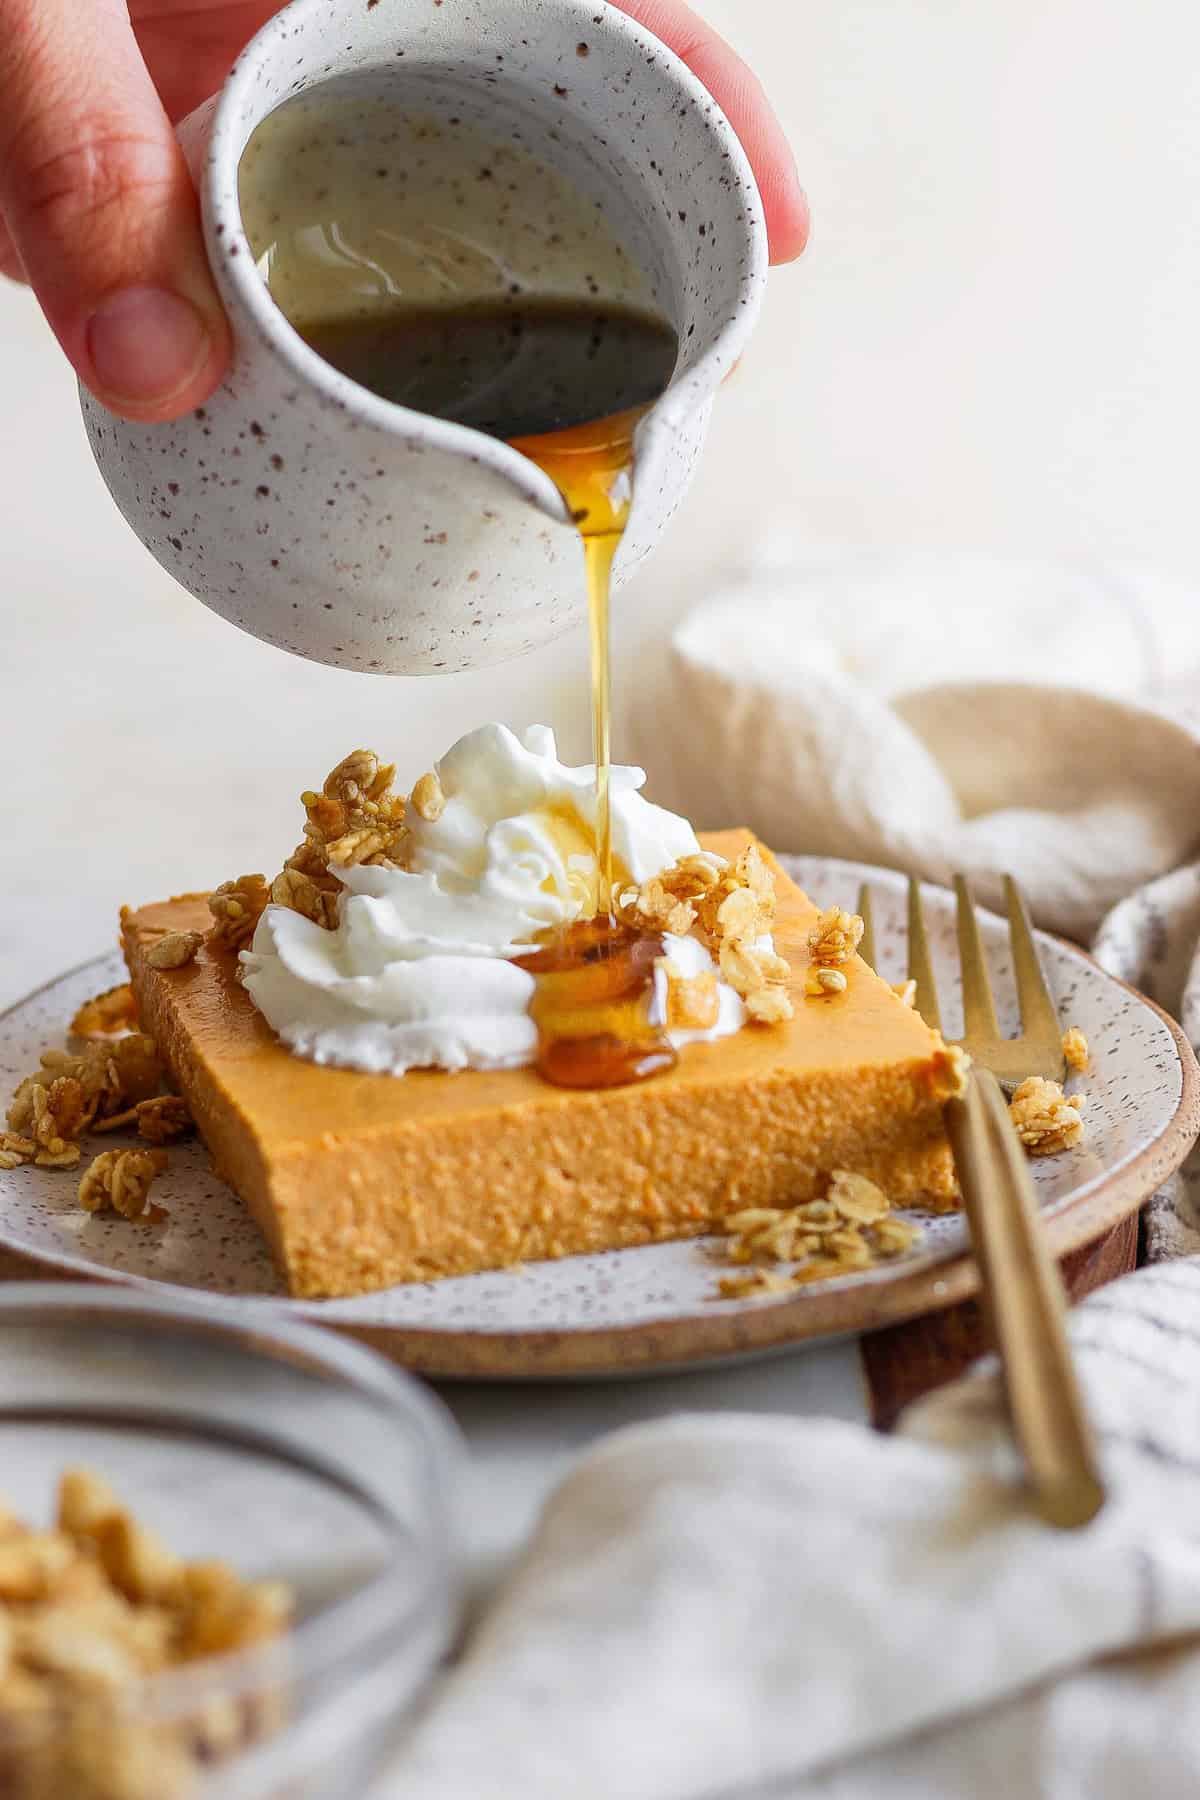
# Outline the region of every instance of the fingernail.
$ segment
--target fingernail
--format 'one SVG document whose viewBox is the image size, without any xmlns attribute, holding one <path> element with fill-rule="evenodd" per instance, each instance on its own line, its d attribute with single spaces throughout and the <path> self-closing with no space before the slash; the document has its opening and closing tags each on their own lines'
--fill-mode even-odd
<svg viewBox="0 0 1200 1800">
<path fill-rule="evenodd" d="M 169 399 L 197 374 L 211 351 L 211 336 L 204 318 L 187 300 L 169 290 L 144 286 L 126 289 L 109 297 L 97 308 L 87 327 L 87 346 L 97 387 L 112 399 L 144 403 Z"/>
</svg>

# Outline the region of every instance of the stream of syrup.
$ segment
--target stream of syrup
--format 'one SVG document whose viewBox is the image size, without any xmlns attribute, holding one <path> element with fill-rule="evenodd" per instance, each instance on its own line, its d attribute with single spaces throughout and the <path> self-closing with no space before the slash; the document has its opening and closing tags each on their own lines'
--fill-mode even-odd
<svg viewBox="0 0 1200 1800">
<path fill-rule="evenodd" d="M 630 513 L 634 430 L 648 408 L 643 405 L 582 425 L 542 436 L 511 439 L 511 443 L 546 472 L 559 488 L 582 537 L 588 590 L 593 746 L 596 779 L 597 853 L 600 872 L 598 912 L 612 911 L 613 877 L 610 790 L 611 738 L 611 689 L 609 627 L 611 570 Z"/>
<path fill-rule="evenodd" d="M 678 1058 L 661 1025 L 652 1020 L 655 964 L 663 952 L 662 936 L 631 927 L 616 918 L 610 796 L 611 702 L 609 624 L 611 573 L 631 505 L 635 428 L 649 407 L 645 403 L 572 428 L 510 441 L 554 479 L 582 536 L 588 589 L 598 877 L 597 913 L 564 928 L 520 964 L 538 978 L 531 1014 L 539 1030 L 538 1069 L 545 1079 L 561 1086 L 599 1088 L 641 1081 L 672 1067 Z"/>
</svg>

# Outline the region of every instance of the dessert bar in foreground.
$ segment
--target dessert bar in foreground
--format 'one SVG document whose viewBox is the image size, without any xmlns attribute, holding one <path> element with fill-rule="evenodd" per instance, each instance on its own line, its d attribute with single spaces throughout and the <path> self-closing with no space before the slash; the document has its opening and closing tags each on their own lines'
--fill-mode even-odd
<svg viewBox="0 0 1200 1800">
<path fill-rule="evenodd" d="M 548 1086 L 533 1069 L 380 1075 L 313 1065 L 286 1050 L 236 981 L 237 958 L 220 944 L 205 944 L 188 965 L 169 971 L 150 967 L 145 952 L 167 931 L 208 929 L 205 896 L 179 897 L 124 914 L 124 945 L 138 1007 L 223 1176 L 237 1191 L 264 1233 L 293 1295 L 338 1296 L 546 1258 L 638 1245 L 706 1232 L 738 1208 L 793 1204 L 815 1196 L 832 1169 L 870 1176 L 896 1204 L 953 1205 L 953 1171 L 941 1121 L 942 1102 L 959 1087 L 955 1061 L 940 1039 L 857 956 L 845 965 L 846 992 L 807 999 L 808 937 L 819 912 L 765 852 L 777 874 L 776 946 L 792 965 L 793 1020 L 685 1048 L 676 1070 L 639 1085 L 596 1091 Z M 704 846 L 733 859 L 751 839 L 745 831 L 705 835 Z"/>
</svg>

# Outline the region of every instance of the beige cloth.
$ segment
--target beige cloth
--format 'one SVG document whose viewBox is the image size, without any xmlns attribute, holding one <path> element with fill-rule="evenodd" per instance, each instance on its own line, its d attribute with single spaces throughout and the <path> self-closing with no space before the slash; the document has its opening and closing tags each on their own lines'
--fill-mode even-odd
<svg viewBox="0 0 1200 1800">
<path fill-rule="evenodd" d="M 891 1439 L 839 1421 L 687 1416 L 617 1434 L 589 1454 L 552 1497 L 532 1548 L 477 1630 L 424 1727 L 372 1800 L 816 1800 L 1011 1800 L 1016 1793 L 1051 1800 L 1192 1800 L 1200 1780 L 1200 1640 L 1169 1648 L 1200 1628 L 1200 1261 L 1145 1270 L 1086 1302 L 1071 1320 L 1075 1354 L 1102 1444 L 1111 1498 L 1085 1532 L 1061 1534 L 1036 1521 L 1020 1497 L 997 1383 L 990 1372 L 957 1384 L 910 1410 Z"/>
<path fill-rule="evenodd" d="M 1157 698 L 1166 682 L 1200 672 L 1200 598 L 1129 569 L 1105 573 L 965 556 L 861 551 L 766 567 L 686 617 L 672 638 L 668 692 L 630 724 L 633 758 L 648 766 L 652 797 L 703 825 L 746 823 L 775 847 L 888 864 L 942 883 L 957 869 L 973 877 L 980 900 L 995 903 L 1003 871 L 1019 874 L 1040 924 L 1086 942 L 1113 906 L 1200 848 L 1200 727 L 1165 711 Z"/>
</svg>

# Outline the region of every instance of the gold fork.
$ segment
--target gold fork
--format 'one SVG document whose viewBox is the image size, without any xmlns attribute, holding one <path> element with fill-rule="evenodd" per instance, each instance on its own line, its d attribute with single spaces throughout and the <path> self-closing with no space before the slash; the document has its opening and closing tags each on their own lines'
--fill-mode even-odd
<svg viewBox="0 0 1200 1800">
<path fill-rule="evenodd" d="M 978 924 L 966 880 L 956 877 L 957 931 L 963 990 L 964 1032 L 960 1043 L 973 1060 L 967 1094 L 946 1104 L 945 1119 L 980 1273 L 985 1312 L 1000 1354 L 1009 1413 L 1039 1511 L 1048 1522 L 1063 1528 L 1081 1527 L 1097 1514 L 1105 1499 L 1093 1437 L 1067 1343 L 1063 1286 L 1041 1230 L 1036 1192 L 1002 1091 L 1035 1074 L 1061 1082 L 1065 1071 L 1061 1024 L 1040 967 L 1023 898 L 1011 877 L 1005 883 L 1010 939 L 1022 1021 L 1021 1035 L 1007 1040 L 1000 1033 Z M 940 1030 L 940 1014 L 918 881 L 910 881 L 908 907 L 909 977 L 916 983 L 916 1007 L 929 1026 Z M 860 953 L 875 967 L 875 943 L 870 890 L 864 883 L 858 906 L 866 926 Z"/>
</svg>

